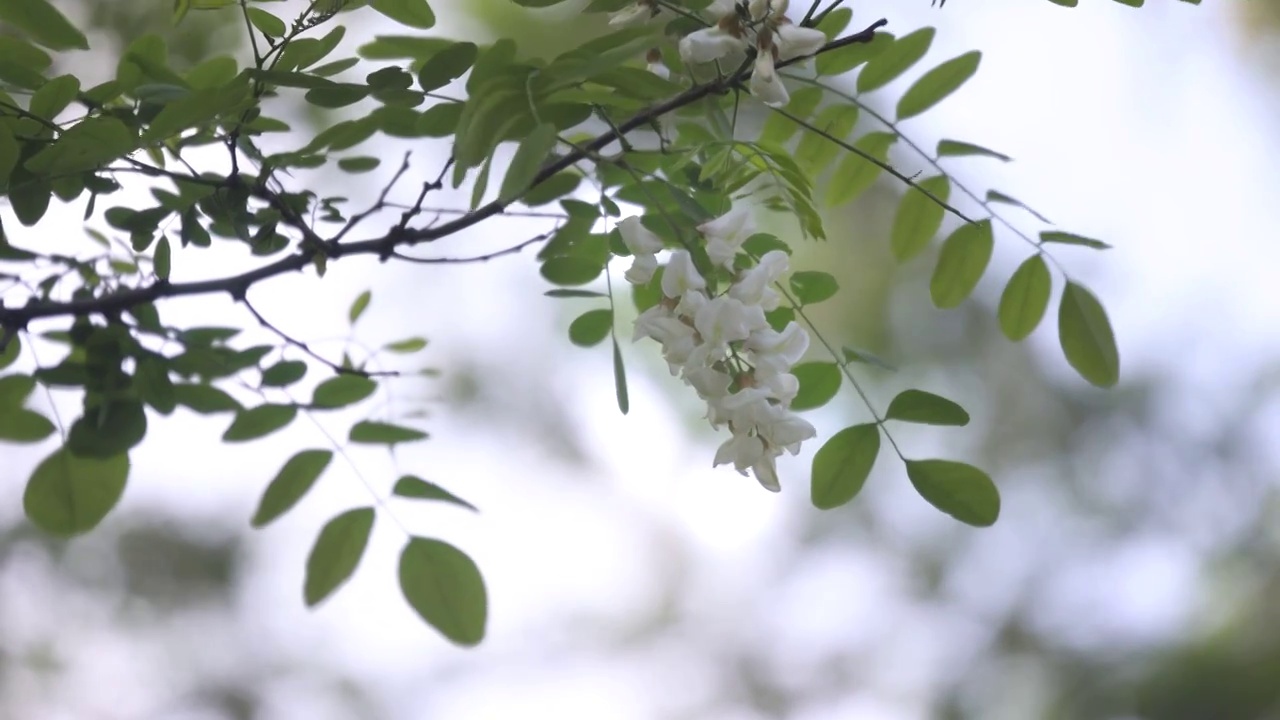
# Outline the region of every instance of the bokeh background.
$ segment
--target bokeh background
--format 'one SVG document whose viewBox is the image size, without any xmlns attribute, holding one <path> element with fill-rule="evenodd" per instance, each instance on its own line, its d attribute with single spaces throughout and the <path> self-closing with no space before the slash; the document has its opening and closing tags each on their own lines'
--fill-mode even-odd
<svg viewBox="0 0 1280 720">
<path fill-rule="evenodd" d="M 994 262 L 975 297 L 958 310 L 935 311 L 927 299 L 932 256 L 896 266 L 886 238 L 902 186 L 888 179 L 827 220 L 830 242 L 798 245 L 794 266 L 836 268 L 843 291 L 816 316 L 834 337 L 875 352 L 898 369 L 862 371 L 872 398 L 882 405 L 902 388 L 920 387 L 960 400 L 975 417 L 969 428 L 898 430 L 909 456 L 959 458 L 989 469 L 1004 494 L 1001 521 L 988 531 L 958 525 L 917 498 L 898 462 L 885 454 L 856 503 L 825 513 L 808 504 L 808 462 L 819 442 L 781 464 L 784 492 L 778 497 L 710 461 L 718 440 L 700 420 L 695 398 L 668 375 L 651 345 L 626 346 L 633 411 L 616 412 L 607 349 L 578 350 L 564 339 L 567 322 L 591 303 L 548 299 L 529 253 L 474 266 L 387 266 L 343 260 L 322 282 L 289 277 L 254 291 L 263 314 L 323 351 L 341 352 L 347 304 L 369 286 L 374 300 L 353 334 L 369 346 L 415 334 L 431 339 L 426 358 L 439 377 L 394 384 L 395 412 L 422 412 L 432 440 L 386 453 L 351 451 L 291 514 L 260 533 L 247 525 L 262 488 L 289 454 L 346 430 L 341 418 L 303 422 L 271 440 L 235 447 L 217 444 L 226 419 L 177 414 L 152 426 L 121 505 L 93 534 L 67 543 L 41 536 L 20 514 L 25 476 L 49 448 L 5 447 L 0 465 L 0 718 L 7 720 L 437 718 L 910 720 L 914 718 L 1232 720 L 1280 718 L 1280 554 L 1275 481 L 1280 464 L 1280 306 L 1275 209 L 1280 202 L 1280 4 L 1269 0 L 1150 1 L 1142 10 L 1098 0 L 1070 9 L 1031 0 L 952 0 L 939 12 L 922 0 L 853 0 L 854 28 L 884 16 L 899 35 L 926 23 L 940 29 L 927 62 L 866 102 L 883 110 L 926 67 L 975 47 L 985 52 L 979 74 L 960 92 L 902 129 L 924 148 L 947 136 L 1012 154 L 1016 161 L 949 160 L 953 174 L 979 193 L 993 187 L 1023 200 L 1068 230 L 1112 242 L 1113 251 L 1064 248 L 1054 255 L 1109 308 L 1122 350 L 1122 385 L 1107 392 L 1088 387 L 1060 358 L 1052 314 L 1030 340 L 1015 346 L 1000 336 L 993 314 L 1004 281 L 1030 249 L 1000 230 Z M 405 532 L 383 512 L 356 578 L 314 613 L 302 608 L 305 553 L 326 518 L 387 492 L 401 471 L 426 476 L 480 506 L 478 517 L 448 506 L 389 505 L 403 527 L 461 545 L 485 571 L 492 601 L 488 639 L 478 650 L 455 649 L 423 625 L 399 598 L 393 566 Z M 91 26 L 94 51 L 62 57 L 63 68 L 101 80 L 112 73 L 116 51 L 144 32 L 166 33 L 178 68 L 213 54 L 245 52 L 233 13 L 194 13 L 179 30 L 168 27 L 169 2 L 57 1 L 67 14 Z M 442 35 L 472 38 L 517 32 L 526 53 L 547 54 L 602 25 L 564 12 L 527 13 L 502 0 L 434 0 Z M 499 218 L 432 250 L 462 256 L 508 246 L 545 228 L 537 218 Z M 169 320 L 253 326 L 241 308 L 210 298 L 173 303 Z M 79 245 L 79 209 L 29 231 L 9 223 L 12 242 Z M 435 172 L 448 148 L 428 142 L 375 146 L 389 174 L 406 148 L 423 178 Z M 307 176 L 312 188 L 370 202 L 387 173 L 351 180 L 334 171 Z M 848 388 L 812 418 L 823 438 L 868 414 Z M 235 269 L 245 258 L 231 253 L 197 262 L 175 253 L 174 276 L 188 279 Z M 364 11 L 353 15 L 339 58 L 390 26 Z M 320 128 L 335 120 L 298 106 L 282 109 L 299 128 Z M 892 158 L 909 174 L 925 166 L 905 152 Z M 434 196 L 441 208 L 464 205 L 462 193 Z M 1014 224 L 1034 232 L 1035 218 L 1011 211 Z"/>
</svg>

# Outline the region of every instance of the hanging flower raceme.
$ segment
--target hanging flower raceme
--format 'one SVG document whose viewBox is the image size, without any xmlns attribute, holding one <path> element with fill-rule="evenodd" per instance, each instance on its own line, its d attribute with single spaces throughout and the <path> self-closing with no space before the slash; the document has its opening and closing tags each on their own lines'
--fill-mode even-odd
<svg viewBox="0 0 1280 720">
<path fill-rule="evenodd" d="M 687 249 L 672 250 L 661 275 L 662 301 L 641 313 L 636 321 L 633 340 L 648 338 L 658 341 L 672 374 L 681 377 L 708 405 L 706 417 L 714 428 L 728 428 L 732 436 L 717 449 L 712 465 L 732 464 L 744 476 L 750 472 L 770 491 L 780 490 L 775 459 L 784 452 L 797 453 L 802 442 L 817 435 L 813 426 L 789 410 L 800 384 L 790 370 L 808 348 L 808 334 L 792 320 L 779 332 L 768 323 L 765 313 L 778 307 L 781 299 L 772 286 L 788 269 L 788 257 L 781 249 L 766 252 L 752 268 L 735 271 L 735 261 L 744 242 L 756 229 L 749 207 L 739 204 L 725 214 L 698 227 L 714 269 L 730 270 L 733 278 L 726 289 L 716 292 Z M 661 239 L 643 227 L 638 217 L 628 217 L 618 225 L 623 241 L 636 258 L 625 278 L 636 285 L 650 282 L 657 271 Z"/>
<path fill-rule="evenodd" d="M 713 26 L 692 32 L 681 40 L 679 46 L 681 56 L 686 64 L 710 63 L 755 48 L 754 68 L 748 86 L 751 93 L 770 106 L 784 106 L 789 100 L 789 95 L 776 71 L 776 63 L 815 54 L 827 41 L 825 34 L 815 29 L 796 26 L 786 16 L 787 0 L 750 0 L 745 19 L 731 0 L 718 0 L 705 10 L 716 22 Z"/>
</svg>

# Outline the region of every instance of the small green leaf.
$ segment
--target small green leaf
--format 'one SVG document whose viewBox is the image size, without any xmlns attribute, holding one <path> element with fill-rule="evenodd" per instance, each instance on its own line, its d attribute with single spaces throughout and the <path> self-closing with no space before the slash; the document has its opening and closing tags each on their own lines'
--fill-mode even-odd
<svg viewBox="0 0 1280 720">
<path fill-rule="evenodd" d="M 420 617 L 452 642 L 465 646 L 475 646 L 484 639 L 487 616 L 487 595 L 482 576 L 473 560 L 457 548 L 438 540 L 414 537 L 404 546 L 399 563 L 399 582 L 403 596 Z"/>
<path fill-rule="evenodd" d="M 297 409 L 294 405 L 265 404 L 252 408 L 238 411 L 232 423 L 222 436 L 223 442 L 239 442 L 257 439 L 277 431 L 288 425 L 296 417 Z"/>
<path fill-rule="evenodd" d="M 933 27 L 925 27 L 895 40 L 886 48 L 870 59 L 857 77 L 856 87 L 859 94 L 871 92 L 888 84 L 905 72 L 927 53 L 936 32 Z"/>
<path fill-rule="evenodd" d="M 1001 296 L 998 312 L 999 323 L 1003 333 L 1011 340 L 1017 342 L 1029 336 L 1039 324 L 1047 308 L 1051 292 L 1051 275 L 1043 258 L 1038 254 L 1027 258 L 1012 275 Z"/>
<path fill-rule="evenodd" d="M 2 0 L 0 4 L 0 21 L 10 24 L 24 31 L 37 43 L 53 50 L 89 50 L 89 45 L 86 36 L 79 30 L 47 0 Z"/>
<path fill-rule="evenodd" d="M 415 441 L 427 438 L 427 433 L 418 430 L 389 423 L 370 421 L 361 421 L 352 426 L 349 433 L 349 441 L 354 443 L 369 444 L 380 444 L 393 445 L 398 443 Z"/>
<path fill-rule="evenodd" d="M 478 52 L 476 44 L 469 42 L 459 42 L 450 46 L 430 57 L 423 65 L 418 74 L 419 85 L 424 92 L 431 92 L 440 88 L 462 76 L 475 62 Z"/>
<path fill-rule="evenodd" d="M 1005 162 L 1009 162 L 1012 158 L 1004 154 L 973 144 L 959 141 L 943 139 L 938 142 L 936 154 L 939 158 L 946 157 L 981 156 L 993 158 Z"/>
<path fill-rule="evenodd" d="M 371 291 L 367 290 L 359 295 L 353 302 L 348 313 L 349 323 L 353 326 L 365 311 L 371 299 Z"/>
<path fill-rule="evenodd" d="M 813 458 L 811 477 L 811 500 L 814 506 L 820 509 L 832 509 L 848 503 L 860 492 L 874 465 L 880 448 L 880 429 L 873 422 L 845 428 L 827 440 Z"/>
<path fill-rule="evenodd" d="M 259 8 L 249 7 L 246 11 L 249 21 L 266 36 L 274 38 L 283 37 L 287 31 L 285 22 L 272 14 Z"/>
<path fill-rule="evenodd" d="M 598 262 L 578 257 L 565 256 L 561 257 L 552 257 L 542 264 L 540 271 L 543 277 L 553 284 L 565 286 L 571 286 L 587 284 L 596 279 L 603 270 L 603 266 Z"/>
<path fill-rule="evenodd" d="M 938 509 L 964 523 L 981 527 L 991 526 L 996 522 L 1000 509 L 1000 499 L 997 487 L 985 472 L 971 465 L 953 461 L 930 459 L 930 460 L 906 460 L 908 477 L 919 494 Z"/>
<path fill-rule="evenodd" d="M 242 405 L 230 395 L 220 389 L 207 384 L 193 383 L 195 384 L 174 384 L 173 389 L 175 402 L 195 412 L 202 414 L 210 414 L 222 412 L 234 412 L 242 409 Z"/>
<path fill-rule="evenodd" d="M 852 348 L 848 346 L 842 346 L 842 353 L 846 363 L 853 362 L 870 365 L 892 372 L 896 372 L 896 368 L 882 359 L 864 350 Z"/>
<path fill-rule="evenodd" d="M 315 388 L 311 404 L 314 408 L 329 409 L 340 408 L 357 403 L 367 398 L 377 390 L 377 383 L 369 378 L 352 374 L 342 374 L 324 381 Z"/>
<path fill-rule="evenodd" d="M 162 236 L 156 246 L 153 259 L 154 269 L 157 278 L 166 281 L 169 279 L 171 266 L 171 251 L 170 244 L 167 237 Z"/>
<path fill-rule="evenodd" d="M 85 408 L 85 413 L 73 423 L 68 433 L 66 447 L 78 457 L 104 459 L 125 453 L 143 440 L 147 430 L 147 419 L 142 401 L 131 399 L 120 399 Z"/>
<path fill-rule="evenodd" d="M 52 121 L 75 100 L 80 89 L 80 82 L 74 75 L 64 75 L 49 80 L 36 91 L 32 96 L 29 103 L 29 112 L 39 117 Z"/>
<path fill-rule="evenodd" d="M 6 333 L 0 332 L 0 343 L 4 343 L 0 349 L 0 370 L 7 368 L 20 357 L 22 346 L 21 341 L 19 336 L 15 334 L 10 336 Z"/>
<path fill-rule="evenodd" d="M 410 354 L 420 351 L 428 345 L 426 338 L 415 337 L 389 343 L 383 346 L 383 349 L 393 353 L 404 354 Z"/>
<path fill-rule="evenodd" d="M 915 82 L 901 97 L 897 105 L 897 116 L 900 121 L 923 113 L 954 92 L 976 73 L 982 54 L 978 51 L 971 51 L 943 63 L 929 71 Z"/>
<path fill-rule="evenodd" d="M 1022 209 L 1030 213 L 1042 222 L 1048 224 L 1052 223 L 1049 219 L 1037 211 L 1021 201 L 997 190 L 988 190 L 986 197 L 987 203 L 1000 203 L 1014 206 Z"/>
<path fill-rule="evenodd" d="M 380 158 L 367 156 L 339 158 L 338 163 L 339 168 L 350 173 L 362 173 L 371 171 L 377 168 L 381 162 Z"/>
<path fill-rule="evenodd" d="M 304 361 L 294 360 L 283 360 L 262 371 L 262 385 L 268 387 L 286 387 L 302 379 L 306 374 L 308 367 Z"/>
<path fill-rule="evenodd" d="M 559 298 L 603 298 L 608 296 L 604 293 L 593 291 L 574 289 L 553 289 L 545 292 L 544 295 L 548 297 Z"/>
<path fill-rule="evenodd" d="M 951 234 L 943 244 L 930 284 L 931 299 L 937 308 L 955 308 L 970 296 L 983 275 L 990 260 L 994 244 L 991 221 L 987 219 L 974 223 L 966 223 Z"/>
<path fill-rule="evenodd" d="M 515 200 L 532 185 L 549 154 L 557 143 L 557 130 L 553 124 L 543 123 L 537 126 L 519 145 L 504 177 L 500 193 L 501 201 L 505 203 Z"/>
<path fill-rule="evenodd" d="M 333 455 L 332 451 L 324 450 L 303 450 L 293 455 L 282 467 L 267 487 L 251 520 L 251 527 L 260 528 L 272 522 L 293 507 L 309 490 L 331 462 Z"/>
<path fill-rule="evenodd" d="M 807 362 L 795 365 L 791 372 L 799 380 L 799 390 L 791 405 L 792 410 L 806 410 L 822 406 L 831 400 L 839 390 L 842 380 L 840 366 L 832 362 Z"/>
<path fill-rule="evenodd" d="M 412 475 L 405 475 L 398 479 L 392 491 L 393 495 L 409 499 L 436 500 L 455 504 L 479 513 L 475 506 L 435 484 Z"/>
<path fill-rule="evenodd" d="M 848 153 L 841 161 L 834 171 L 826 192 L 825 202 L 827 207 L 835 207 L 852 201 L 872 186 L 883 170 L 882 167 L 856 153 Z M 887 160 L 889 150 L 899 137 L 895 133 L 876 131 L 865 134 L 853 143 L 853 147 L 882 162 Z"/>
<path fill-rule="evenodd" d="M 943 202 L 949 199 L 950 181 L 944 174 L 927 178 L 908 190 L 897 211 L 891 233 L 891 247 L 898 262 L 906 262 L 924 250 L 941 226 L 945 209 L 934 199 L 926 195 L 926 191 Z"/>
<path fill-rule="evenodd" d="M 935 394 L 919 390 L 909 389 L 900 393 L 894 398 L 886 412 L 885 418 L 907 422 L 936 425 L 959 426 L 967 425 L 970 419 L 969 415 L 959 404 Z"/>
<path fill-rule="evenodd" d="M 789 281 L 792 290 L 795 295 L 802 305 L 812 305 L 830 298 L 834 296 L 838 290 L 838 283 L 833 276 L 825 272 L 817 271 L 799 271 L 792 274 Z"/>
<path fill-rule="evenodd" d="M 884 32 L 876 32 L 870 42 L 850 44 L 838 49 L 820 54 L 815 61 L 815 69 L 819 75 L 840 75 L 850 71 L 882 53 L 893 45 L 895 38 L 892 33 Z"/>
<path fill-rule="evenodd" d="M 1070 233 L 1058 231 L 1044 231 L 1040 233 L 1040 238 L 1042 243 L 1052 243 L 1076 245 L 1088 247 L 1101 250 L 1110 249 L 1112 246 L 1104 242 L 1094 239 Z"/>
<path fill-rule="evenodd" d="M 366 548 L 375 518 L 374 507 L 363 507 L 346 511 L 330 520 L 322 529 L 307 559 L 304 586 L 304 599 L 308 607 L 313 607 L 325 599 L 350 578 L 358 565 Z"/>
<path fill-rule="evenodd" d="M 1059 305 L 1059 340 L 1065 356 L 1071 366 L 1090 383 L 1100 387 L 1112 387 L 1119 379 L 1119 357 L 1112 329 L 1103 306 L 1089 290 L 1075 283 L 1068 281 Z"/>
<path fill-rule="evenodd" d="M 57 536 L 68 537 L 86 532 L 96 527 L 120 499 L 125 487 L 130 466 L 127 454 L 105 459 L 88 459 L 74 456 L 67 448 L 60 448 L 40 463 L 31 475 L 23 495 L 24 512 L 32 522 L 46 532 Z"/>
<path fill-rule="evenodd" d="M 33 390 L 36 384 L 35 379 L 29 375 L 15 374 L 0 377 L 0 413 L 21 408 Z"/>
<path fill-rule="evenodd" d="M 581 347 L 591 347 L 603 341 L 609 334 L 612 328 L 613 316 L 612 311 L 608 309 L 597 309 L 585 312 L 574 320 L 569 326 L 569 336 L 572 343 Z"/>
<path fill-rule="evenodd" d="M 792 117 L 808 119 L 817 108 L 823 97 L 823 91 L 815 86 L 796 89 L 785 108 L 786 114 L 778 112 L 771 113 L 766 117 L 759 142 L 781 145 L 790 139 L 801 127 Z M 819 56 L 820 63 L 823 56 Z"/>
<path fill-rule="evenodd" d="M 435 25 L 435 16 L 426 0 L 371 0 L 370 6 L 376 11 L 404 25 L 418 29 L 429 29 Z"/>
<path fill-rule="evenodd" d="M 615 394 L 620 412 L 625 416 L 629 410 L 629 397 L 624 364 L 616 338 L 612 342 L 613 348 L 613 367 L 615 383 Z"/>
<path fill-rule="evenodd" d="M 16 443 L 31 443 L 43 440 L 53 434 L 56 429 L 52 422 L 38 412 L 22 408 L 0 410 L 0 441 Z"/>
</svg>

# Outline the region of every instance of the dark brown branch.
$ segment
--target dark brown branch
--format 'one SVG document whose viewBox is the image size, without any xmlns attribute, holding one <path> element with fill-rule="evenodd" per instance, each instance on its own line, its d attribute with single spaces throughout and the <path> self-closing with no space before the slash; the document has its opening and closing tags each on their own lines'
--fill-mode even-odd
<svg viewBox="0 0 1280 720">
<path fill-rule="evenodd" d="M 433 241 L 458 233 L 505 211 L 506 204 L 496 199 L 468 214 L 440 224 L 418 229 L 406 229 L 402 223 L 382 237 L 320 247 L 310 242 L 303 244 L 295 254 L 237 275 L 210 280 L 179 283 L 159 281 L 147 286 L 111 293 L 100 297 L 59 302 L 30 302 L 18 308 L 0 308 L 0 327 L 10 330 L 22 330 L 35 319 L 116 312 L 161 299 L 208 294 L 226 293 L 239 301 L 253 284 L 281 275 L 305 269 L 322 251 L 331 259 L 360 255 L 374 255 L 387 259 L 398 248 Z M 578 148 L 544 165 L 530 185 L 535 187 L 560 172 L 598 152 L 631 131 L 650 124 L 656 119 L 710 96 L 731 90 L 750 77 L 751 63 L 746 63 L 738 71 L 707 83 L 695 86 L 663 102 L 650 107 Z M 879 28 L 888 24 L 882 19 L 873 23 L 861 32 L 838 39 L 820 48 L 816 55 L 858 43 L 870 42 Z M 812 55 L 777 63 L 779 68 L 802 62 Z M 254 188 L 256 196 L 270 193 Z"/>
</svg>

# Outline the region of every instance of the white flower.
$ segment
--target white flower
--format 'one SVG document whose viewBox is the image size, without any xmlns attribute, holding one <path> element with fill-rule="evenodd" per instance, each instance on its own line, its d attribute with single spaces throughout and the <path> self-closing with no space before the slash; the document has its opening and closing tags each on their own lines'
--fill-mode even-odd
<svg viewBox="0 0 1280 720">
<path fill-rule="evenodd" d="M 739 249 L 745 240 L 755 233 L 754 217 L 745 205 L 735 205 L 731 210 L 720 217 L 697 226 L 707 241 L 706 250 L 713 264 L 717 266 L 730 267 Z"/>
<path fill-rule="evenodd" d="M 682 295 L 675 308 L 675 312 L 679 317 L 691 319 L 695 316 L 699 308 L 706 304 L 709 300 L 705 293 L 700 290 L 690 290 Z"/>
<path fill-rule="evenodd" d="M 770 285 L 786 272 L 789 266 L 789 258 L 783 250 L 771 250 L 761 257 L 759 263 L 744 274 L 741 279 L 730 288 L 729 295 L 747 304 L 760 305 L 764 311 L 774 310 L 780 305 L 780 296 Z"/>
<path fill-rule="evenodd" d="M 758 482 L 766 489 L 775 493 L 780 492 L 781 488 L 777 474 L 774 455 L 767 455 L 762 460 L 752 466 L 752 470 Z"/>
<path fill-rule="evenodd" d="M 785 86 L 775 71 L 772 49 L 759 49 L 755 61 L 754 69 L 748 84 L 749 92 L 766 104 L 775 107 L 786 105 L 789 101 L 789 94 Z"/>
<path fill-rule="evenodd" d="M 760 438 L 753 436 L 735 434 L 723 443 L 717 451 L 713 463 L 713 467 L 729 463 L 733 463 L 737 471 L 746 476 L 746 470 L 766 459 L 764 442 Z"/>
<path fill-rule="evenodd" d="M 756 378 L 759 382 L 759 386 L 765 389 L 769 395 L 783 405 L 788 407 L 798 393 L 799 385 L 798 378 L 790 373 L 766 373 L 763 378 L 757 376 Z"/>
<path fill-rule="evenodd" d="M 699 273 L 688 250 L 679 249 L 673 252 L 667 263 L 661 282 L 663 293 L 670 298 L 680 298 L 692 291 L 703 290 L 706 286 L 706 281 Z"/>
<path fill-rule="evenodd" d="M 728 423 L 734 434 L 749 434 L 754 432 L 758 426 L 772 422 L 773 418 L 772 406 L 767 392 L 757 387 L 748 387 L 709 402 L 717 419 Z"/>
<path fill-rule="evenodd" d="M 706 365 L 686 372 L 684 376 L 685 381 L 695 389 L 702 399 L 713 400 L 726 396 L 732 379 L 728 374 Z"/>
<path fill-rule="evenodd" d="M 747 305 L 736 299 L 722 295 L 711 299 L 698 309 L 694 317 L 694 326 L 705 344 L 716 346 L 726 345 L 731 342 L 746 340 L 755 332 L 769 327 L 761 307 Z"/>
<path fill-rule="evenodd" d="M 617 226 L 624 244 L 633 255 L 653 254 L 663 249 L 663 242 L 661 238 L 643 226 L 639 216 L 631 216 L 619 222 Z"/>
<path fill-rule="evenodd" d="M 638 23 L 650 19 L 655 13 L 655 8 L 649 0 L 638 0 L 629 6 L 609 14 L 609 26 L 624 26 Z"/>
<path fill-rule="evenodd" d="M 656 256 L 652 254 L 635 254 L 631 267 L 624 274 L 625 279 L 632 284 L 640 285 L 647 284 L 653 277 L 658 266 L 658 262 Z"/>
<path fill-rule="evenodd" d="M 811 28 L 798 26 L 788 22 L 783 22 L 776 26 L 773 37 L 773 44 L 776 49 L 779 61 L 784 61 L 816 54 L 827 42 L 826 35 L 821 31 Z"/>
<path fill-rule="evenodd" d="M 809 339 L 808 334 L 796 323 L 792 320 L 781 333 L 769 328 L 754 331 L 746 342 L 745 347 L 752 352 L 752 362 L 758 374 L 767 376 L 771 374 L 787 372 L 804 354 L 808 347 Z"/>
<path fill-rule="evenodd" d="M 732 23 L 724 23 L 694 31 L 679 41 L 679 49 L 682 60 L 687 64 L 697 64 L 711 62 L 732 54 L 745 51 L 748 46 L 747 41 L 721 26 Z"/>
<path fill-rule="evenodd" d="M 757 424 L 757 432 L 765 440 L 767 447 L 785 449 L 793 455 L 798 453 L 801 442 L 816 436 L 816 429 L 808 422 L 794 413 L 778 405 L 770 405 L 770 415 L 766 421 Z"/>
</svg>

